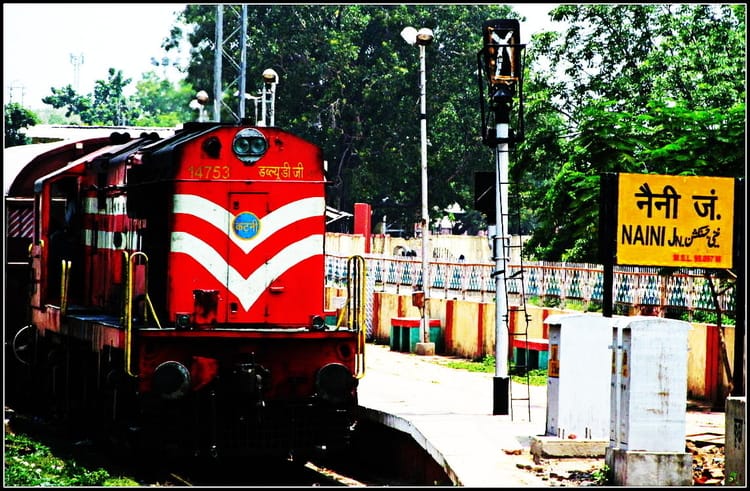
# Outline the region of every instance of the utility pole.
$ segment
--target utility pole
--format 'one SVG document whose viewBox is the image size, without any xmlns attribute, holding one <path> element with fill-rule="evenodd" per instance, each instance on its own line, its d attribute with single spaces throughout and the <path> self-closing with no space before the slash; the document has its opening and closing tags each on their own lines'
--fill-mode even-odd
<svg viewBox="0 0 750 491">
<path fill-rule="evenodd" d="M 242 3 L 241 12 L 241 18 L 240 65 L 238 81 L 239 81 L 239 106 L 238 111 L 240 120 L 245 119 L 246 83 L 247 55 L 247 5 Z"/>
<path fill-rule="evenodd" d="M 214 121 L 219 122 L 221 117 L 222 91 L 222 72 L 223 50 L 223 4 L 217 4 L 216 9 L 215 35 L 214 70 L 214 100 L 213 104 L 214 112 Z"/>
<path fill-rule="evenodd" d="M 224 50 L 224 45 L 229 45 L 236 42 L 232 40 L 238 32 L 240 36 L 239 42 L 240 48 L 240 64 L 236 62 L 233 57 L 228 56 L 227 60 L 238 71 L 238 76 L 232 80 L 226 88 L 230 88 L 236 83 L 239 87 L 233 92 L 239 99 L 237 114 L 229 106 L 225 106 L 239 121 L 245 117 L 245 102 L 247 98 L 253 98 L 246 91 L 246 72 L 247 28 L 247 5 L 242 3 L 239 15 L 239 28 L 233 30 L 226 40 L 223 33 L 224 13 L 222 4 L 217 4 L 216 9 L 214 71 L 214 121 L 220 121 L 221 109 L 224 104 L 223 95 L 225 89 L 222 81 Z M 235 7 L 230 7 L 231 11 L 236 13 Z"/>
<path fill-rule="evenodd" d="M 20 92 L 20 106 L 24 106 L 25 86 L 16 81 L 15 80 L 9 88 L 9 99 L 11 103 L 14 102 L 14 94 L 16 91 Z"/>
<path fill-rule="evenodd" d="M 73 66 L 74 75 L 73 84 L 73 88 L 77 93 L 79 89 L 80 73 L 80 67 L 84 62 L 84 58 L 83 53 L 77 54 L 70 53 L 70 62 Z"/>
</svg>

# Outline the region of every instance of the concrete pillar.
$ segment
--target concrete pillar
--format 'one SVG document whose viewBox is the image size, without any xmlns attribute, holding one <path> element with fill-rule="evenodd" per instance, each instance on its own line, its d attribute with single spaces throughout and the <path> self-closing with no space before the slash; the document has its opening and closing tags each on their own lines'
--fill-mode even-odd
<svg viewBox="0 0 750 491">
<path fill-rule="evenodd" d="M 733 396 L 727 398 L 726 402 L 725 421 L 725 480 L 724 484 L 727 486 L 745 486 L 746 482 L 745 474 L 746 458 L 746 396 L 738 397 Z"/>
</svg>

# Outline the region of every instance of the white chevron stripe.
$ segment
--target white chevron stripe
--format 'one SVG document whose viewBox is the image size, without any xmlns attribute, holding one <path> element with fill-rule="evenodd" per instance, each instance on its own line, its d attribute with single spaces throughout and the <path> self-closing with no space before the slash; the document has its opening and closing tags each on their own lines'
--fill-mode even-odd
<svg viewBox="0 0 750 491">
<path fill-rule="evenodd" d="M 315 216 L 323 216 L 325 212 L 325 199 L 321 197 L 310 197 L 289 203 L 261 218 L 261 226 L 258 234 L 251 239 L 247 240 L 242 239 L 232 233 L 228 235 L 231 240 L 247 254 L 275 232 L 299 220 Z M 199 196 L 186 194 L 176 194 L 174 200 L 174 213 L 179 213 L 191 215 L 201 219 L 227 234 L 234 216 L 231 212 L 211 201 Z"/>
<path fill-rule="evenodd" d="M 227 263 L 224 258 L 209 245 L 198 238 L 186 232 L 172 232 L 172 253 L 179 252 L 187 254 L 202 265 L 222 284 L 226 281 L 228 289 L 238 297 L 245 311 L 249 310 L 263 292 L 269 287 L 270 283 L 286 271 L 300 262 L 316 255 L 322 255 L 324 236 L 320 234 L 310 236 L 302 240 L 289 245 L 256 270 L 247 278 L 243 278 L 236 269 Z"/>
</svg>

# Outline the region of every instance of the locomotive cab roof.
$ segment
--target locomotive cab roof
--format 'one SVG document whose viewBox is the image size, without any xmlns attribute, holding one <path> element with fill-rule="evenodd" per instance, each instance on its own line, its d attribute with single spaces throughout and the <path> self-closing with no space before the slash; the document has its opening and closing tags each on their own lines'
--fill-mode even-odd
<svg viewBox="0 0 750 491">
<path fill-rule="evenodd" d="M 123 159 L 132 153 L 131 150 L 151 141 L 155 138 L 147 135 L 140 139 L 130 140 L 129 136 L 113 135 L 108 140 L 109 145 L 106 145 L 73 161 L 62 167 L 37 179 L 34 183 L 34 192 L 37 193 L 41 192 L 45 182 L 60 175 L 81 173 L 86 165 L 104 161 L 108 162 L 113 159 L 119 158 Z"/>
</svg>

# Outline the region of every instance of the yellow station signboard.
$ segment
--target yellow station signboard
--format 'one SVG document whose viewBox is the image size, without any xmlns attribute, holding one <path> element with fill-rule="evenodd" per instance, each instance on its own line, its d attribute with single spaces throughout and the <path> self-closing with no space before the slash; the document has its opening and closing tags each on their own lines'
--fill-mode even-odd
<svg viewBox="0 0 750 491">
<path fill-rule="evenodd" d="M 731 178 L 620 173 L 618 179 L 618 195 L 616 263 L 622 265 L 642 265 L 723 269 L 732 267 L 734 191 L 735 180 Z"/>
</svg>

